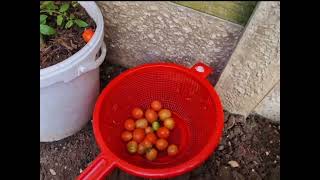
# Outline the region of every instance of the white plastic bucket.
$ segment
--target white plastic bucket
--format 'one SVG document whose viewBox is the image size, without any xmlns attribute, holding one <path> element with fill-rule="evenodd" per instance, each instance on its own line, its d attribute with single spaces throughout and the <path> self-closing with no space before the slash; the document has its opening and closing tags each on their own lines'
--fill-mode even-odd
<svg viewBox="0 0 320 180">
<path fill-rule="evenodd" d="M 40 70 L 40 142 L 47 142 L 59 140 L 72 135 L 82 129 L 91 117 L 95 102 L 100 90 L 99 75 L 99 67 L 104 60 L 106 53 L 106 46 L 103 41 L 104 35 L 104 24 L 103 17 L 99 8 L 94 1 L 80 1 L 80 5 L 85 8 L 87 12 L 96 23 L 96 30 L 90 41 L 79 51 L 67 59 L 57 64 Z M 97 59 L 96 55 L 101 49 L 101 53 Z"/>
</svg>

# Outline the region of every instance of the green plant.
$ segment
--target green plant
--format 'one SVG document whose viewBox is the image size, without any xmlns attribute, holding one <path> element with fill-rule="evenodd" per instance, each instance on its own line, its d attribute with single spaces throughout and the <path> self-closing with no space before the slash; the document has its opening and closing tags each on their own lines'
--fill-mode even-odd
<svg viewBox="0 0 320 180">
<path fill-rule="evenodd" d="M 74 14 L 70 13 L 70 6 L 74 8 L 78 7 L 79 5 L 76 1 L 66 2 L 63 3 L 59 6 L 54 3 L 54 1 L 40 1 L 40 44 L 43 44 L 43 36 L 48 36 L 55 35 L 56 31 L 54 27 L 52 26 L 61 27 L 67 29 L 72 27 L 76 25 L 81 28 L 85 28 L 89 25 L 84 21 L 78 18 L 76 18 Z M 48 24 L 48 19 L 53 20 L 54 23 Z"/>
</svg>

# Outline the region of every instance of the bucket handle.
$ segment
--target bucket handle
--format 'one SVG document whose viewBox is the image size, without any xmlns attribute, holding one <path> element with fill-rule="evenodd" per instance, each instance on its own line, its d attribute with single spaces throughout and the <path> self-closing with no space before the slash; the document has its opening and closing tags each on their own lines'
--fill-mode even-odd
<svg viewBox="0 0 320 180">
<path fill-rule="evenodd" d="M 79 70 L 79 74 L 83 74 L 97 68 L 98 67 L 102 64 L 105 58 L 106 54 L 106 45 L 103 41 L 101 48 L 101 54 L 99 58 L 94 61 L 91 61 L 88 63 L 79 67 L 78 72 Z"/>
<path fill-rule="evenodd" d="M 110 160 L 106 160 L 108 159 L 101 153 L 101 154 L 97 156 L 95 160 L 75 179 L 78 180 L 103 180 L 108 174 L 112 172 L 112 171 L 115 167 L 115 162 L 110 162 Z"/>
<path fill-rule="evenodd" d="M 205 79 L 206 78 L 212 73 L 213 73 L 213 69 L 205 64 L 200 62 L 197 63 L 190 69 L 199 76 Z"/>
</svg>

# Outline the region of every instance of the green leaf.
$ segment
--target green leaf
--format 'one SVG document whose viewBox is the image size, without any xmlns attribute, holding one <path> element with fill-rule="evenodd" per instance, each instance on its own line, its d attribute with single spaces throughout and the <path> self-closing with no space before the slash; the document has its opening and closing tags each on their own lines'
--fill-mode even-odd
<svg viewBox="0 0 320 180">
<path fill-rule="evenodd" d="M 79 27 L 83 28 L 88 26 L 88 25 L 85 21 L 78 19 L 76 19 L 75 22 Z"/>
<path fill-rule="evenodd" d="M 70 20 L 66 23 L 65 28 L 70 28 L 73 24 L 74 23 L 73 20 Z"/>
<path fill-rule="evenodd" d="M 58 6 L 53 3 L 55 2 L 51 1 L 50 0 L 51 4 L 50 2 L 46 8 L 51 10 L 55 10 L 58 9 Z"/>
<path fill-rule="evenodd" d="M 40 15 L 40 24 L 45 24 L 46 22 L 46 20 L 48 16 L 46 15 Z"/>
<path fill-rule="evenodd" d="M 53 3 L 50 1 L 45 1 L 41 3 L 40 8 L 41 9 L 46 9 L 50 3 Z"/>
<path fill-rule="evenodd" d="M 69 4 L 68 3 L 64 3 L 64 4 L 60 6 L 59 12 L 64 13 L 62 12 L 66 12 L 69 8 Z"/>
<path fill-rule="evenodd" d="M 49 26 L 44 24 L 40 24 L 40 33 L 46 35 L 54 35 L 56 33 L 54 28 L 53 28 Z"/>
<path fill-rule="evenodd" d="M 62 25 L 63 20 L 63 16 L 62 15 L 58 15 L 57 18 L 56 22 L 57 20 L 57 25 L 60 26 Z"/>
</svg>

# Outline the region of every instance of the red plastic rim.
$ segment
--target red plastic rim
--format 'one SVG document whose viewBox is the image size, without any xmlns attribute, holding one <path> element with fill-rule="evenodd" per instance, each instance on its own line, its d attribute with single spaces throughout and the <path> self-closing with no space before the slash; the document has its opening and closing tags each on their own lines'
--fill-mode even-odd
<svg viewBox="0 0 320 180">
<path fill-rule="evenodd" d="M 170 63 L 156 63 L 152 64 L 147 64 L 136 67 L 128 70 L 124 72 L 117 77 L 109 83 L 107 87 L 103 90 L 98 99 L 95 108 L 93 115 L 93 125 L 94 133 L 97 143 L 106 159 L 113 163 L 117 167 L 133 175 L 148 178 L 168 178 L 180 175 L 189 171 L 200 165 L 203 162 L 211 155 L 217 146 L 220 140 L 222 133 L 224 123 L 223 118 L 223 111 L 220 99 L 211 84 L 207 80 L 191 70 L 182 66 Z M 150 68 L 156 68 L 158 67 L 165 67 L 169 68 L 174 69 L 180 72 L 185 73 L 193 77 L 201 86 L 206 88 L 209 93 L 212 100 L 215 106 L 215 115 L 216 127 L 215 132 L 210 134 L 209 141 L 205 144 L 200 152 L 195 155 L 189 160 L 175 166 L 159 168 L 149 168 L 138 166 L 132 163 L 130 163 L 126 160 L 119 157 L 111 151 L 105 142 L 101 130 L 100 118 L 101 111 L 104 111 L 103 103 L 106 101 L 106 96 L 116 87 L 131 74 L 139 71 L 143 71 Z M 118 138 L 117 136 L 112 138 Z"/>
</svg>

